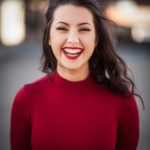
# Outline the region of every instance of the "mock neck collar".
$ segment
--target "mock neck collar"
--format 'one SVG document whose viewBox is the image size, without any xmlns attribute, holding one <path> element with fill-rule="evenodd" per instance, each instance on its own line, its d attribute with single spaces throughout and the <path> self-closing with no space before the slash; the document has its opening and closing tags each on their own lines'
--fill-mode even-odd
<svg viewBox="0 0 150 150">
<path fill-rule="evenodd" d="M 75 89 L 78 90 L 85 90 L 90 89 L 90 87 L 94 86 L 96 84 L 91 74 L 88 75 L 86 79 L 79 81 L 70 81 L 66 79 L 59 75 L 60 74 L 56 71 L 52 73 L 53 75 L 53 79 L 54 81 L 57 85 L 62 87 L 66 89 L 75 90 Z"/>
</svg>

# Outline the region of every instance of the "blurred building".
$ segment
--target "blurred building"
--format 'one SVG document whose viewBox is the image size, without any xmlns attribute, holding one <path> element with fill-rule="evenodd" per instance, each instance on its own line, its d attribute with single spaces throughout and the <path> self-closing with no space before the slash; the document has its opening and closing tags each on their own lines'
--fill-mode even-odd
<svg viewBox="0 0 150 150">
<path fill-rule="evenodd" d="M 40 37 L 40 36 L 42 32 L 42 27 L 44 20 L 43 22 L 44 17 L 43 16 L 45 8 L 46 10 L 47 4 L 47 0 L 1 0 L 0 3 L 0 44 L 2 44 L 8 46 L 16 45 L 21 43 L 27 40 L 35 40 Z"/>
<path fill-rule="evenodd" d="M 116 33 L 119 37 L 119 39 L 122 38 L 133 40 L 136 42 L 143 43 L 141 42 L 146 42 L 150 43 L 150 5 L 148 5 L 148 1 L 137 1 L 125 0 L 121 0 L 109 4 L 107 7 L 105 12 L 106 12 L 107 17 L 111 20 L 116 24 L 115 29 Z"/>
<path fill-rule="evenodd" d="M 20 0 L 21 1 L 15 0 L 4 0 L 6 1 L 1 1 L 0 6 L 0 41 L 5 45 L 14 45 L 19 43 L 24 40 L 25 36 L 25 30 L 24 19 L 25 15 L 24 6 L 24 2 Z"/>
<path fill-rule="evenodd" d="M 42 34 L 42 28 L 44 21 L 44 14 L 47 7 L 48 1 L 49 0 L 1 0 L 0 3 L 0 43 L 6 45 L 13 45 L 21 43 L 21 42 L 40 39 Z M 101 3 L 105 6 L 104 8 L 106 9 L 106 13 L 109 19 L 116 23 L 117 27 L 115 30 L 118 36 L 123 38 L 132 39 L 137 42 L 150 42 L 150 0 L 101 0 Z"/>
</svg>

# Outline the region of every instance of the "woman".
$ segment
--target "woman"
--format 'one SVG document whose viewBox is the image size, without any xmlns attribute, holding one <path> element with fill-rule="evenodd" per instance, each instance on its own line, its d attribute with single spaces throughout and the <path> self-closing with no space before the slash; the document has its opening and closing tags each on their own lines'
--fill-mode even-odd
<svg viewBox="0 0 150 150">
<path fill-rule="evenodd" d="M 11 118 L 11 149 L 14 150 L 97 150 L 136 150 L 139 137 L 139 120 L 137 106 L 134 97 L 134 83 L 127 75 L 127 68 L 124 62 L 116 53 L 109 36 L 106 24 L 107 19 L 101 16 L 99 5 L 93 0 L 51 0 L 46 14 L 46 22 L 43 39 L 43 47 L 42 68 L 44 72 L 48 72 L 46 76 L 32 83 L 25 85 L 17 94 L 13 104 Z"/>
</svg>

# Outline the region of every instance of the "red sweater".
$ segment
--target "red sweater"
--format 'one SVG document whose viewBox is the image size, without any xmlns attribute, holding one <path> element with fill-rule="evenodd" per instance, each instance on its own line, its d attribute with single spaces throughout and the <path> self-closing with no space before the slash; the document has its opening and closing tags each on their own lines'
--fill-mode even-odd
<svg viewBox="0 0 150 150">
<path fill-rule="evenodd" d="M 12 107 L 11 118 L 11 150 L 136 150 L 139 136 L 139 122 L 137 106 L 134 97 L 128 99 L 122 96 L 118 96 L 112 93 L 98 85 L 97 85 L 90 75 L 85 81 L 75 82 L 68 81 L 62 78 L 57 74 L 52 75 L 48 75 L 33 83 L 25 85 L 17 94 Z"/>
</svg>

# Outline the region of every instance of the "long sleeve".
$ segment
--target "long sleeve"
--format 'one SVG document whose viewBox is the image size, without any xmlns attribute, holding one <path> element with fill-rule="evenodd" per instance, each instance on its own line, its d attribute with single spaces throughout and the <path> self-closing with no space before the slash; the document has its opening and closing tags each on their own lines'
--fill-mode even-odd
<svg viewBox="0 0 150 150">
<path fill-rule="evenodd" d="M 12 106 L 11 115 L 11 121 L 10 134 L 11 150 L 31 150 L 31 130 L 30 123 L 29 112 L 27 96 L 25 90 L 25 88 L 22 88 L 17 94 L 15 98 Z"/>
<path fill-rule="evenodd" d="M 97 85 L 90 75 L 86 80 L 79 82 L 71 82 L 62 78 L 57 74 L 54 76 L 48 76 L 26 85 L 17 93 L 12 107 L 11 118 L 11 150 L 49 150 L 53 149 L 58 150 L 136 150 L 139 136 L 139 122 L 137 106 L 134 97 L 128 100 L 126 97 L 116 95 Z"/>
<path fill-rule="evenodd" d="M 136 150 L 137 148 L 139 137 L 139 118 L 137 106 L 135 100 L 133 96 L 130 100 L 124 100 L 123 104 L 122 102 L 121 110 L 118 128 L 117 139 L 117 143 L 116 150 Z"/>
</svg>

